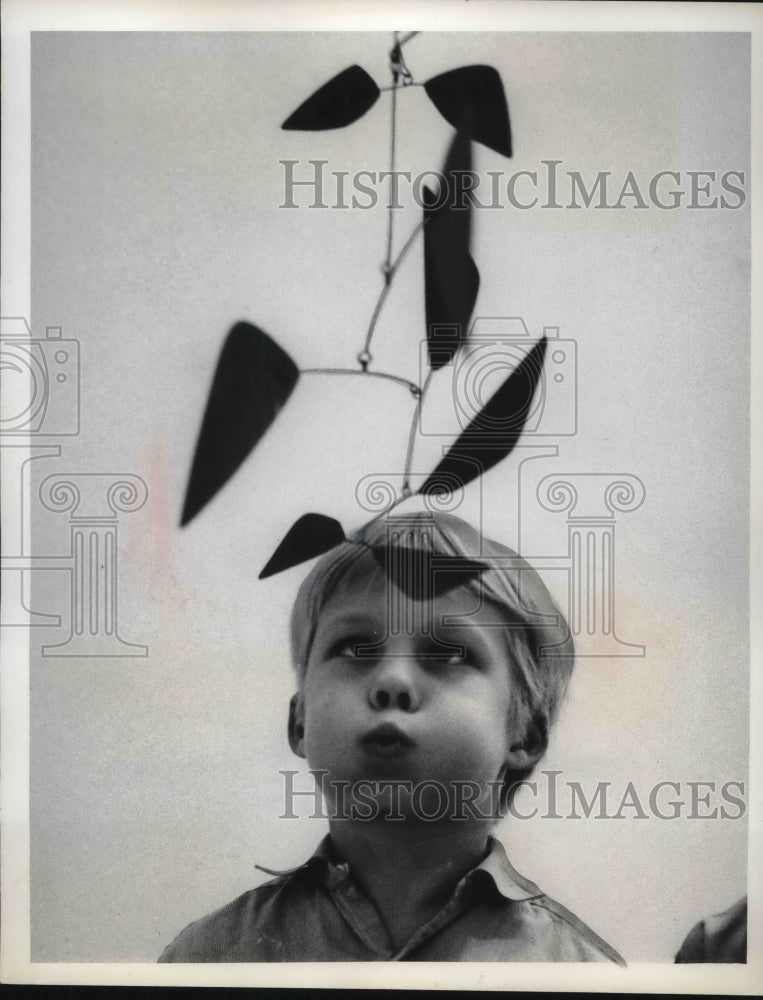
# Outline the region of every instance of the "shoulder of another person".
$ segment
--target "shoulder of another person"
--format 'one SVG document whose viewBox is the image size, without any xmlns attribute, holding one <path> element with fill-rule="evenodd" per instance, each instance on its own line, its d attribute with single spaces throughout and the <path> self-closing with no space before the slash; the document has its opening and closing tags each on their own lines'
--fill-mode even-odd
<svg viewBox="0 0 763 1000">
<path fill-rule="evenodd" d="M 675 963 L 691 964 L 707 962 L 718 963 L 745 963 L 747 956 L 747 898 L 746 895 L 726 910 L 703 919 L 693 926 L 687 935 L 675 957 Z"/>
</svg>

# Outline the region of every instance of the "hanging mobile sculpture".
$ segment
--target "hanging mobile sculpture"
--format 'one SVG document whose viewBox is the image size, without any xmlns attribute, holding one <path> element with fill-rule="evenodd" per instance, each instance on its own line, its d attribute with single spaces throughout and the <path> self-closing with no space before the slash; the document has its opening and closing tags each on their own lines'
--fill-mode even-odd
<svg viewBox="0 0 763 1000">
<path fill-rule="evenodd" d="M 423 218 L 393 260 L 393 215 L 390 203 L 383 283 L 355 369 L 300 369 L 286 352 L 261 329 L 245 321 L 233 325 L 220 353 L 198 438 L 180 524 L 187 525 L 229 480 L 259 442 L 289 398 L 302 374 L 349 374 L 390 379 L 407 387 L 415 400 L 401 492 L 386 511 L 412 495 L 409 480 L 418 417 L 433 373 L 451 362 L 465 343 L 479 287 L 479 271 L 471 255 L 471 206 L 459 207 L 424 187 Z M 520 438 L 543 367 L 546 345 L 544 335 L 464 429 L 416 493 L 446 495 L 476 479 L 510 453 Z M 442 172 L 447 191 L 458 190 L 457 175 L 471 171 L 473 141 L 510 158 L 512 150 L 508 108 L 500 76 L 492 66 L 474 65 L 445 72 L 422 84 L 435 108 L 455 130 Z M 370 350 L 377 322 L 394 277 L 415 240 L 422 231 L 428 372 L 421 386 L 389 373 L 369 370 L 373 359 Z M 282 129 L 316 131 L 346 127 L 370 111 L 383 92 L 370 75 L 355 64 L 326 82 L 283 122 Z M 347 539 L 338 520 L 319 513 L 306 513 L 293 525 L 259 575 L 262 579 L 322 554 Z M 402 47 L 419 32 L 396 37 L 389 59 L 393 85 L 384 89 L 391 94 L 391 184 L 394 180 L 397 103 L 398 92 L 417 85 L 403 58 Z"/>
</svg>

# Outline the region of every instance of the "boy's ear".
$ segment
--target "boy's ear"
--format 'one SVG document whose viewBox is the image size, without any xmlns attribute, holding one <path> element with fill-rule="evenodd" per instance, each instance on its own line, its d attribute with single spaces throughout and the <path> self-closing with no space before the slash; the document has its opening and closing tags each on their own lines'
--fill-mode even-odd
<svg viewBox="0 0 763 1000">
<path fill-rule="evenodd" d="M 290 700 L 289 710 L 288 731 L 289 744 L 293 752 L 298 756 L 305 758 L 304 743 L 304 708 L 301 695 L 297 692 Z"/>
<path fill-rule="evenodd" d="M 537 713 L 528 722 L 523 739 L 510 743 L 506 764 L 509 771 L 518 771 L 531 769 L 544 755 L 548 746 L 548 721 L 543 713 Z"/>
</svg>

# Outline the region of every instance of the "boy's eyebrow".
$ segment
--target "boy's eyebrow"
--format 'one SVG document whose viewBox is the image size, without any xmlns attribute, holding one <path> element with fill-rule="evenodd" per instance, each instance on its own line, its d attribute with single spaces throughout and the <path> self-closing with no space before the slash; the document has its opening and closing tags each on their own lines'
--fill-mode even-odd
<svg viewBox="0 0 763 1000">
<path fill-rule="evenodd" d="M 355 612 L 339 613 L 337 617 L 328 622 L 324 618 L 322 622 L 325 630 L 334 630 L 357 629 L 376 631 L 378 623 L 368 614 Z"/>
<path fill-rule="evenodd" d="M 483 650 L 487 652 L 492 650 L 494 642 L 493 636 L 485 633 L 485 626 L 475 623 L 471 625 L 461 624 L 450 624 L 441 622 L 435 626 L 434 634 L 447 642 Z"/>
<path fill-rule="evenodd" d="M 491 646 L 494 635 L 502 633 L 507 629 L 513 627 L 510 621 L 505 618 L 494 621 L 479 620 L 478 613 L 482 609 L 478 608 L 474 613 L 455 614 L 451 612 L 444 612 L 435 626 L 435 631 L 442 631 L 449 641 L 464 641 L 465 643 L 484 642 Z"/>
</svg>

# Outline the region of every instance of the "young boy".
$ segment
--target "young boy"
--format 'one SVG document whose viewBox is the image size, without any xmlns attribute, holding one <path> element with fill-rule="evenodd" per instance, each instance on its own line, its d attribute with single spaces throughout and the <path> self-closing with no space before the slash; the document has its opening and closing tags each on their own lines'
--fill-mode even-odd
<svg viewBox="0 0 763 1000">
<path fill-rule="evenodd" d="M 624 965 L 619 955 L 574 916 L 513 869 L 490 829 L 506 812 L 519 783 L 527 778 L 547 748 L 549 733 L 572 669 L 574 653 L 566 622 L 536 572 L 508 548 L 483 538 L 463 520 L 448 514 L 417 513 L 379 518 L 320 559 L 301 585 L 292 614 L 292 650 L 299 683 L 289 714 L 289 744 L 317 776 L 328 813 L 330 831 L 306 865 L 287 871 L 186 928 L 164 951 L 160 962 L 358 961 L 609 961 Z"/>
</svg>

